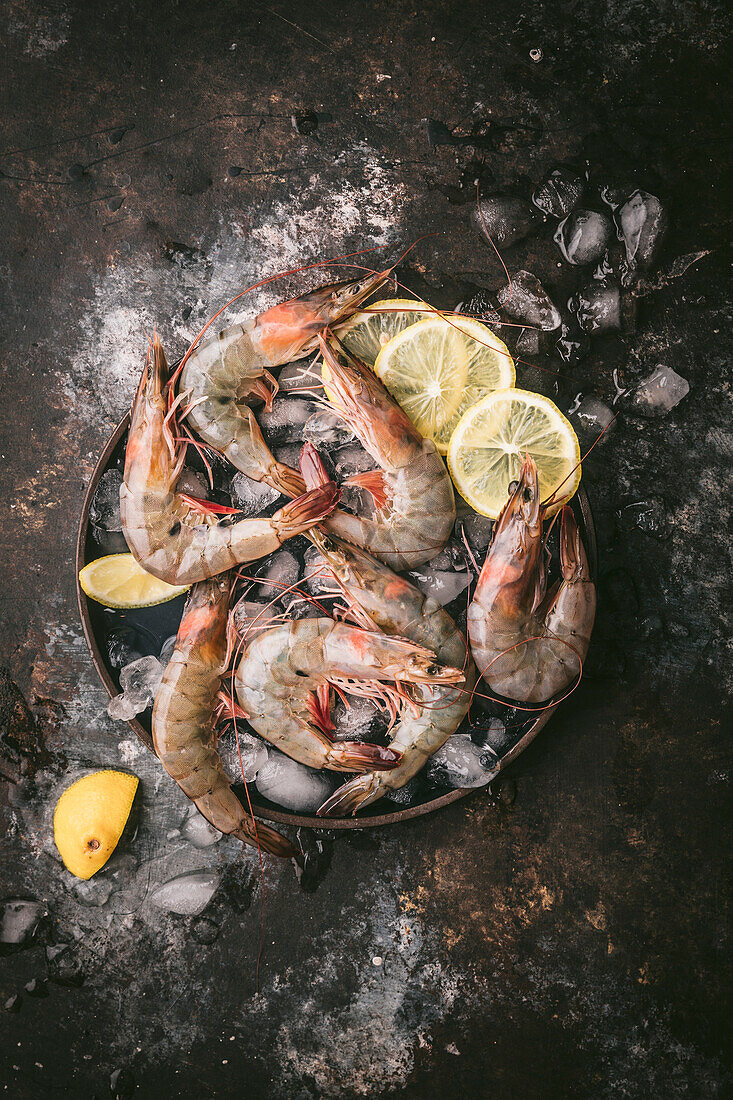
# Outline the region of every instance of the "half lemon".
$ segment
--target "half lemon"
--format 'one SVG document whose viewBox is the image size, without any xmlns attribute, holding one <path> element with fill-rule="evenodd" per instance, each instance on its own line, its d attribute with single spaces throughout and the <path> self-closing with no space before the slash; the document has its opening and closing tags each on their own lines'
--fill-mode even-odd
<svg viewBox="0 0 733 1100">
<path fill-rule="evenodd" d="M 55 843 L 67 869 L 79 879 L 89 879 L 106 863 L 115 849 L 125 828 L 140 781 L 134 775 L 114 770 L 102 770 L 83 777 L 72 784 L 63 792 L 56 805 L 53 823 Z"/>
</svg>

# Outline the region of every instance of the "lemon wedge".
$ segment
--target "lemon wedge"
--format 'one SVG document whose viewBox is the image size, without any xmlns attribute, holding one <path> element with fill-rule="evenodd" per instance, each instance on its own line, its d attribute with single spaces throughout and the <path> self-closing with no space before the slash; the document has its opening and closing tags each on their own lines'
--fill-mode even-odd
<svg viewBox="0 0 733 1100">
<path fill-rule="evenodd" d="M 452 434 L 462 414 L 487 393 L 513 386 L 515 381 L 514 363 L 505 345 L 487 326 L 476 320 L 460 317 L 450 320 L 435 315 L 413 324 L 396 335 L 381 349 L 373 369 L 422 434 L 433 439 L 440 453 L 445 454 Z"/>
<path fill-rule="evenodd" d="M 507 500 L 510 483 L 518 479 L 525 454 L 531 455 L 538 467 L 540 498 L 545 501 L 561 483 L 560 501 L 546 512 L 551 516 L 577 490 L 581 476 L 579 443 L 571 424 L 553 402 L 537 393 L 512 388 L 488 394 L 465 412 L 452 435 L 448 452 L 448 466 L 456 487 L 464 499 L 479 513 L 493 519 L 497 518 Z"/>
<path fill-rule="evenodd" d="M 144 570 L 128 552 L 104 556 L 89 563 L 79 572 L 79 582 L 86 595 L 107 607 L 118 609 L 134 609 L 152 606 L 169 601 L 187 591 L 190 586 L 174 586 L 156 578 Z"/>
<path fill-rule="evenodd" d="M 385 299 L 369 305 L 368 309 L 355 314 L 347 323 L 347 327 L 338 332 L 339 338 L 345 348 L 369 365 L 373 365 L 380 351 L 397 333 L 410 326 L 432 311 L 432 307 L 424 303 L 410 299 Z"/>
<path fill-rule="evenodd" d="M 53 822 L 55 843 L 67 869 L 79 879 L 89 879 L 104 866 L 119 842 L 128 819 L 139 783 L 138 777 L 115 770 L 102 770 L 83 777 L 72 784 L 65 790 L 57 802 Z"/>
</svg>

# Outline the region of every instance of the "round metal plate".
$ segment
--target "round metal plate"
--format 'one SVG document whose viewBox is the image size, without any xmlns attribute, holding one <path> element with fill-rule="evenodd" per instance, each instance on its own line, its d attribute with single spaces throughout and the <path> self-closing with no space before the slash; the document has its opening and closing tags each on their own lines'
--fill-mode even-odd
<svg viewBox="0 0 733 1100">
<path fill-rule="evenodd" d="M 79 572 L 87 562 L 87 550 L 90 506 L 100 479 L 107 468 L 129 426 L 129 414 L 122 419 L 102 451 L 88 486 L 83 503 L 77 538 L 76 553 L 77 595 L 80 614 L 85 637 L 96 669 L 111 698 L 119 692 L 108 668 L 94 630 L 88 601 L 78 581 Z M 475 789 L 456 789 L 420 804 L 388 813 L 359 815 L 347 818 L 319 818 L 312 814 L 297 814 L 262 804 L 256 797 L 256 788 L 250 786 L 250 793 L 253 812 L 260 818 L 289 825 L 333 829 L 354 829 L 394 824 L 433 812 L 469 795 L 475 793 Z M 597 567 L 597 550 L 594 524 L 587 495 L 581 486 L 573 500 L 593 575 Z M 501 762 L 502 771 L 528 746 L 558 708 L 554 706 L 542 712 L 531 726 Z M 154 751 L 151 736 L 139 720 L 133 719 L 128 723 L 139 739 L 150 751 Z"/>
</svg>

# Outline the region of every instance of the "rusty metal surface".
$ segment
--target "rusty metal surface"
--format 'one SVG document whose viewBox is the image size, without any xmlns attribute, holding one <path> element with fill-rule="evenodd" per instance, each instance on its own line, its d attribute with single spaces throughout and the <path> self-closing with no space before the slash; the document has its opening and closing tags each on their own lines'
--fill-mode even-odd
<svg viewBox="0 0 733 1100">
<path fill-rule="evenodd" d="M 0 14 L 3 42 L 0 429 L 3 582 L 0 633 L 0 804 L 3 822 L 2 895 L 37 898 L 46 913 L 29 948 L 0 957 L 0 1078 L 9 1095 L 335 1097 L 370 1096 L 722 1096 L 729 1086 L 726 833 L 730 762 L 724 706 L 730 690 L 728 527 L 730 306 L 725 293 L 725 8 L 713 2 L 417 5 L 175 3 L 107 6 L 10 0 Z M 125 726 L 110 720 L 77 614 L 74 571 L 76 519 L 99 452 L 130 400 L 146 332 L 157 325 L 173 357 L 229 294 L 274 272 L 377 243 L 400 247 L 431 231 L 406 264 L 406 282 L 441 306 L 503 282 L 494 254 L 469 225 L 473 181 L 527 188 L 556 160 L 586 158 L 645 164 L 670 208 L 667 256 L 713 250 L 682 277 L 643 299 L 635 334 L 605 338 L 561 383 L 561 405 L 582 391 L 612 402 L 614 369 L 631 386 L 662 361 L 690 380 L 690 395 L 663 420 L 622 416 L 585 465 L 600 540 L 599 617 L 583 685 L 493 790 L 402 826 L 324 835 L 318 874 L 300 883 L 291 865 L 267 863 L 263 951 L 258 971 L 262 894 L 258 863 L 230 840 L 199 850 L 175 836 L 186 806 Z M 139 836 L 106 876 L 81 889 L 60 868 L 50 837 L 52 807 L 61 788 L 83 768 L 121 765 L 141 776 Z M 201 917 L 182 917 L 154 908 L 149 894 L 165 878 L 199 867 L 221 875 L 221 888 Z M 507 249 L 507 262 L 536 272 L 561 304 L 575 284 L 546 236 Z M 427 119 L 459 127 L 462 144 L 430 145 Z M 637 501 L 652 502 L 659 523 L 645 530 L 629 520 Z M 291 279 L 253 294 L 253 309 L 300 285 Z"/>
</svg>

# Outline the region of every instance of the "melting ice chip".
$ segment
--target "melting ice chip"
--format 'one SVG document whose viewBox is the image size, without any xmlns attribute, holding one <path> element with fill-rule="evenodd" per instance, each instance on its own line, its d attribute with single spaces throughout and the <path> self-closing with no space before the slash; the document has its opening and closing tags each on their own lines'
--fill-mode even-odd
<svg viewBox="0 0 733 1100">
<path fill-rule="evenodd" d="M 182 837 L 195 847 L 201 849 L 214 845 L 221 839 L 222 833 L 210 824 L 193 804 L 189 809 L 180 828 L 180 833 Z"/>
<path fill-rule="evenodd" d="M 534 192 L 532 196 L 532 201 L 543 213 L 559 219 L 566 217 L 578 204 L 583 194 L 585 182 L 582 176 L 567 167 L 560 167 L 553 170 L 547 178 Z"/>
<path fill-rule="evenodd" d="M 348 695 L 348 708 L 343 700 L 337 699 L 331 709 L 331 715 L 334 725 L 333 740 L 354 740 L 376 742 L 386 732 L 388 725 L 388 718 L 384 711 L 375 706 L 374 702 L 363 697 Z"/>
<path fill-rule="evenodd" d="M 277 500 L 280 495 L 278 491 L 267 484 L 254 481 L 245 474 L 238 471 L 232 478 L 229 487 L 232 505 L 240 509 L 243 515 L 238 518 L 244 518 L 258 515 L 266 508 Z"/>
<path fill-rule="evenodd" d="M 285 395 L 274 400 L 271 411 L 261 410 L 258 414 L 257 419 L 268 442 L 271 446 L 275 444 L 291 442 L 302 439 L 305 424 L 309 418 L 316 410 L 316 406 L 314 402 L 301 397 Z"/>
<path fill-rule="evenodd" d="M 596 334 L 630 328 L 633 321 L 633 300 L 630 296 L 622 295 L 619 285 L 609 280 L 600 280 L 588 284 L 580 289 L 576 295 L 569 300 L 568 307 L 576 316 L 582 330 L 591 334 Z"/>
<path fill-rule="evenodd" d="M 598 262 L 604 255 L 613 235 L 613 227 L 609 218 L 604 214 L 595 211 L 579 209 L 572 213 L 560 223 L 553 238 L 567 262 L 576 265 L 584 265 Z"/>
<path fill-rule="evenodd" d="M 563 323 L 561 327 L 561 334 L 555 345 L 557 351 L 564 362 L 571 364 L 577 363 L 587 354 L 590 342 L 587 336 L 576 327 L 572 327 Z"/>
<path fill-rule="evenodd" d="M 158 887 L 150 896 L 150 900 L 156 907 L 182 915 L 195 916 L 202 912 L 213 896 L 219 883 L 219 874 L 213 871 L 199 870 L 179 875 Z"/>
<path fill-rule="evenodd" d="M 494 521 L 486 517 L 474 513 L 466 516 L 462 521 L 464 530 L 472 550 L 476 552 L 485 551 L 490 543 L 493 531 Z"/>
<path fill-rule="evenodd" d="M 472 221 L 480 233 L 500 248 L 509 246 L 529 235 L 540 221 L 539 216 L 528 202 L 518 197 L 497 194 L 482 197 L 479 204 L 481 212 L 474 206 L 472 213 Z"/>
<path fill-rule="evenodd" d="M 455 734 L 428 760 L 427 771 L 428 777 L 435 785 L 456 788 L 479 787 L 488 783 L 497 775 L 499 760 L 491 748 L 477 746 L 468 734 Z"/>
<path fill-rule="evenodd" d="M 115 668 L 122 668 L 143 656 L 131 643 L 129 630 L 112 631 L 107 637 L 107 655 L 109 663 Z"/>
<path fill-rule="evenodd" d="M 176 635 L 172 635 L 166 639 L 160 651 L 159 660 L 163 668 L 165 668 L 171 659 L 175 647 Z"/>
<path fill-rule="evenodd" d="M 176 486 L 178 492 L 185 493 L 200 500 L 204 500 L 208 499 L 209 493 L 209 485 L 206 479 L 198 472 L 189 468 L 183 468 Z"/>
<path fill-rule="evenodd" d="M 13 898 L 9 898 L 0 903 L 0 943 L 11 945 L 21 945 L 32 939 L 44 910 L 41 904 L 33 900 Z"/>
<path fill-rule="evenodd" d="M 505 754 L 513 744 L 514 738 L 507 730 L 504 723 L 498 717 L 493 717 L 488 720 L 488 725 L 478 731 L 482 734 L 483 745 L 489 748 L 499 757 Z"/>
<path fill-rule="evenodd" d="M 581 399 L 577 407 L 568 411 L 569 417 L 584 442 L 590 443 L 595 441 L 605 429 L 609 427 L 614 419 L 614 413 L 609 407 L 596 397 L 588 396 Z"/>
<path fill-rule="evenodd" d="M 470 572 L 466 571 L 459 573 L 448 571 L 428 569 L 420 569 L 410 572 L 409 577 L 414 583 L 426 596 L 430 596 L 443 606 L 449 604 L 461 594 L 469 585 L 471 578 Z"/>
<path fill-rule="evenodd" d="M 658 197 L 637 189 L 614 214 L 619 238 L 625 245 L 627 261 L 633 267 L 649 267 L 661 243 L 667 228 L 667 215 Z"/>
<path fill-rule="evenodd" d="M 332 772 L 312 769 L 293 760 L 276 750 L 270 749 L 268 761 L 259 771 L 256 781 L 257 790 L 266 798 L 290 810 L 298 812 L 314 812 L 335 789 L 336 782 Z"/>
<path fill-rule="evenodd" d="M 108 532 L 122 532 L 122 526 L 120 504 L 120 490 L 122 483 L 122 475 L 118 470 L 109 469 L 101 477 L 90 506 L 89 514 L 91 523 L 96 527 Z"/>
<path fill-rule="evenodd" d="M 374 458 L 358 443 L 345 445 L 341 447 L 331 455 L 338 478 L 344 479 L 356 473 L 361 473 L 375 469 L 376 465 Z"/>
<path fill-rule="evenodd" d="M 144 656 L 125 666 L 120 673 L 120 684 L 122 691 L 119 695 L 110 700 L 107 710 L 110 717 L 125 721 L 129 720 L 152 705 L 161 680 L 164 669 L 159 660 L 153 656 Z"/>
<path fill-rule="evenodd" d="M 497 299 L 509 317 L 546 331 L 552 331 L 561 325 L 561 316 L 537 277 L 528 271 L 520 270 L 512 275 L 511 284 L 501 288 L 497 293 Z"/>
<path fill-rule="evenodd" d="M 419 789 L 419 781 L 417 777 L 413 777 L 402 787 L 395 789 L 386 789 L 384 797 L 400 806 L 408 806 L 417 800 Z"/>
<path fill-rule="evenodd" d="M 314 413 L 307 421 L 304 428 L 304 437 L 312 442 L 317 446 L 325 444 L 335 444 L 339 445 L 350 442 L 354 439 L 354 434 L 341 417 L 336 414 L 325 410 Z"/>
<path fill-rule="evenodd" d="M 632 407 L 644 416 L 652 418 L 664 416 L 680 402 L 688 394 L 690 387 L 686 379 L 676 373 L 672 368 L 659 363 L 650 375 L 639 385 L 632 399 Z"/>
<path fill-rule="evenodd" d="M 223 733 L 219 740 L 217 748 L 227 775 L 233 782 L 251 782 L 255 780 L 259 770 L 268 760 L 268 747 L 247 729 L 245 721 L 237 722 L 236 736 L 233 729 Z"/>
<path fill-rule="evenodd" d="M 261 600 L 267 603 L 282 596 L 286 589 L 295 584 L 299 580 L 300 568 L 298 560 L 290 550 L 282 549 L 273 554 L 256 572 L 257 577 L 262 578 L 262 584 L 258 585 L 253 589 L 252 594 L 256 600 Z M 288 597 L 293 594 L 287 593 Z"/>
</svg>

